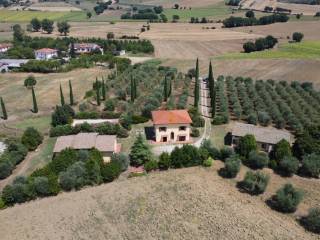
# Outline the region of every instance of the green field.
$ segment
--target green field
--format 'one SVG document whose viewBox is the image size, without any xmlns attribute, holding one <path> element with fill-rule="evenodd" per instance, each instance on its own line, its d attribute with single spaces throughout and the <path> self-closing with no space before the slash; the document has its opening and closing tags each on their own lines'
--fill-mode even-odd
<svg viewBox="0 0 320 240">
<path fill-rule="evenodd" d="M 299 43 L 289 43 L 281 44 L 278 49 L 268 50 L 263 51 L 259 52 L 245 53 L 232 53 L 219 56 L 215 59 L 224 59 L 222 60 L 229 59 L 320 59 L 320 41 L 307 41 Z"/>
<path fill-rule="evenodd" d="M 63 20 L 74 21 L 78 21 L 85 20 L 86 18 L 86 13 L 81 11 L 69 12 L 56 12 L 34 11 L 18 11 L 4 10 L 0 10 L 0 22 L 27 22 L 34 18 L 42 19 L 46 18 L 57 21 L 57 20 L 61 21 Z"/>
<path fill-rule="evenodd" d="M 51 117 L 49 116 L 43 116 L 39 117 L 27 118 L 12 125 L 12 127 L 18 128 L 19 129 L 24 130 L 29 127 L 34 127 L 41 132 L 44 133 L 48 132 L 49 128 L 50 130 Z"/>
<path fill-rule="evenodd" d="M 203 8 L 192 8 L 191 10 L 187 9 L 183 10 L 171 9 L 164 9 L 164 14 L 169 18 L 167 19 L 172 20 L 172 16 L 174 15 L 178 15 L 180 17 L 180 21 L 190 21 L 191 17 L 200 18 L 204 17 L 208 18 L 213 19 L 221 18 L 222 19 L 226 17 L 233 12 L 232 11 L 232 10 L 222 2 L 221 3 Z"/>
</svg>

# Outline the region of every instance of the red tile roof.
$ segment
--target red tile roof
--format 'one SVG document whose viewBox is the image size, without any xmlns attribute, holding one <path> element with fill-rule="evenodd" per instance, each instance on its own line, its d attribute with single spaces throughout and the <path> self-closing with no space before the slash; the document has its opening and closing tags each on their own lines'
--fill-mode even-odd
<svg viewBox="0 0 320 240">
<path fill-rule="evenodd" d="M 56 49 L 46 48 L 41 48 L 43 49 L 36 50 L 36 52 L 51 53 L 57 52 L 57 50 Z"/>
<path fill-rule="evenodd" d="M 161 110 L 159 111 L 153 111 L 152 114 L 152 119 L 154 124 L 156 125 L 160 125 L 165 124 L 163 125 L 170 124 L 188 124 L 192 123 L 192 121 L 189 114 L 186 110 Z"/>
</svg>

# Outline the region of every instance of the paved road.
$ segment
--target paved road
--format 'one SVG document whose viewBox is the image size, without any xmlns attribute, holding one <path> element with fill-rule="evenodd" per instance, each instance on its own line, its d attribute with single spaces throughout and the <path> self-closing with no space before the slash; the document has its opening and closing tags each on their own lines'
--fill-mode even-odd
<svg viewBox="0 0 320 240">
<path fill-rule="evenodd" d="M 200 100 L 201 111 L 201 115 L 204 117 L 205 121 L 204 131 L 202 136 L 195 142 L 191 145 L 197 146 L 195 147 L 200 147 L 200 146 L 204 139 L 206 139 L 210 138 L 211 129 L 210 110 L 210 105 L 209 90 L 205 82 L 201 80 L 200 84 L 201 102 Z M 171 153 L 174 149 L 176 147 L 181 147 L 184 145 L 180 144 L 168 144 L 164 145 L 158 146 L 153 147 L 153 151 L 155 155 L 159 155 L 164 152 L 166 152 Z"/>
</svg>

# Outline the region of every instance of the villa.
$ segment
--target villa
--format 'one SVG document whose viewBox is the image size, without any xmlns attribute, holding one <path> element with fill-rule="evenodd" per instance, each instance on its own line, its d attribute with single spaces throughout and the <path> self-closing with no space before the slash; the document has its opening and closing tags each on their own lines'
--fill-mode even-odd
<svg viewBox="0 0 320 240">
<path fill-rule="evenodd" d="M 94 43 L 75 43 L 74 45 L 74 49 L 77 54 L 82 54 L 91 53 L 96 51 L 100 51 L 103 55 L 103 48 L 102 48 L 98 45 Z M 70 47 L 71 49 L 71 44 Z"/>
<path fill-rule="evenodd" d="M 172 143 L 178 143 L 189 142 L 190 140 L 191 125 L 192 121 L 190 116 L 187 110 L 162 110 L 158 111 L 152 111 L 152 119 L 154 127 L 155 137 L 155 141 L 161 143 L 171 142 Z"/>
<path fill-rule="evenodd" d="M 41 48 L 43 49 L 36 50 L 35 53 L 35 58 L 38 60 L 48 60 L 58 57 L 58 50 L 54 49 L 46 48 Z"/>
<path fill-rule="evenodd" d="M 0 45 L 0 53 L 6 53 L 12 46 L 12 44 L 10 43 L 3 43 L 1 44 Z"/>
</svg>

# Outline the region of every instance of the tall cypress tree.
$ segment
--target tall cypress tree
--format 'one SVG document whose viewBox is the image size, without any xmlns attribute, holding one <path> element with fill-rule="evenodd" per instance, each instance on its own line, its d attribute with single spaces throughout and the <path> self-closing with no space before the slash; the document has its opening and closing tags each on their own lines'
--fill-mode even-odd
<svg viewBox="0 0 320 240">
<path fill-rule="evenodd" d="M 134 99 L 138 98 L 137 97 L 137 81 L 135 77 L 133 81 L 134 87 Z"/>
<path fill-rule="evenodd" d="M 199 61 L 197 57 L 196 66 L 196 74 L 195 79 L 194 96 L 194 107 L 198 108 L 199 104 L 200 94 L 199 77 Z"/>
<path fill-rule="evenodd" d="M 61 83 L 60 85 L 60 94 L 61 106 L 64 106 L 65 105 L 65 101 L 63 93 Z"/>
<path fill-rule="evenodd" d="M 70 79 L 69 82 L 69 87 L 70 101 L 70 105 L 73 106 L 74 104 L 74 99 L 72 85 Z"/>
<path fill-rule="evenodd" d="M 168 96 L 168 86 L 167 82 L 167 80 L 168 82 L 167 77 L 165 77 L 164 82 L 164 101 L 167 102 Z"/>
<path fill-rule="evenodd" d="M 106 88 L 104 79 L 102 79 L 102 98 L 105 102 L 106 98 Z"/>
<path fill-rule="evenodd" d="M 208 78 L 209 86 L 209 90 L 211 102 L 212 112 L 212 118 L 216 117 L 215 116 L 215 86 L 213 73 L 213 69 L 211 61 L 210 60 L 209 71 Z"/>
<path fill-rule="evenodd" d="M 96 91 L 96 95 L 97 105 L 100 106 L 101 104 L 101 103 L 100 99 L 101 101 L 100 96 L 100 89 L 97 85 Z"/>
<path fill-rule="evenodd" d="M 135 98 L 135 85 L 133 76 L 131 74 L 130 86 L 130 90 L 131 90 L 130 94 L 131 98 L 131 102 L 134 102 Z"/>
<path fill-rule="evenodd" d="M 7 121 L 8 117 L 5 105 L 2 96 L 0 99 L 2 112 L 2 116 L 5 121 L 6 119 Z"/>
<path fill-rule="evenodd" d="M 34 88 L 32 85 L 32 92 L 33 106 L 33 111 L 34 113 L 38 113 L 38 107 L 36 98 Z"/>
</svg>

